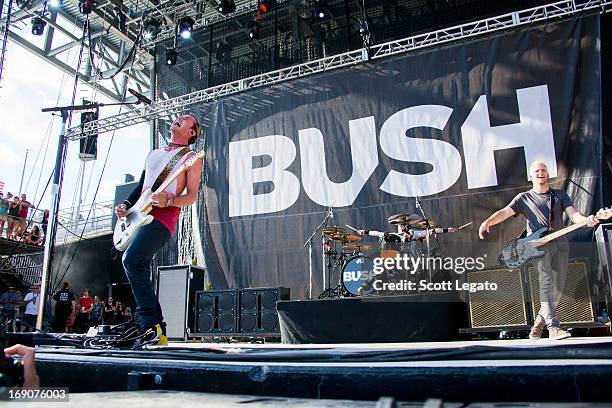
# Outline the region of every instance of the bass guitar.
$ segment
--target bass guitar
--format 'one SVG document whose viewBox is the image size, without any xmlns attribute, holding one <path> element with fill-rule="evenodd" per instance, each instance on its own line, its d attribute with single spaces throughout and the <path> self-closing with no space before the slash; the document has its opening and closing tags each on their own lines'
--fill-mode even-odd
<svg viewBox="0 0 612 408">
<path fill-rule="evenodd" d="M 118 219 L 114 230 L 113 241 L 115 248 L 120 251 L 124 251 L 128 246 L 138 230 L 153 221 L 153 216 L 149 214 L 153 208 L 153 204 L 151 198 L 153 193 L 150 189 L 146 189 L 141 195 L 137 202 L 127 210 L 125 217 Z M 199 152 L 190 158 L 163 181 L 155 192 L 161 192 L 177 177 L 195 164 L 195 162 L 205 156 L 205 152 Z"/>
<path fill-rule="evenodd" d="M 547 234 L 548 228 L 544 227 L 534 232 L 525 238 L 515 239 L 508 242 L 503 246 L 499 259 L 499 264 L 509 268 L 518 268 L 530 260 L 536 258 L 541 257 L 546 253 L 540 247 L 556 239 L 577 229 L 587 225 L 587 221 L 586 220 L 573 224 L 560 230 Z M 600 220 L 606 220 L 612 217 L 612 209 L 600 209 L 595 216 Z"/>
</svg>

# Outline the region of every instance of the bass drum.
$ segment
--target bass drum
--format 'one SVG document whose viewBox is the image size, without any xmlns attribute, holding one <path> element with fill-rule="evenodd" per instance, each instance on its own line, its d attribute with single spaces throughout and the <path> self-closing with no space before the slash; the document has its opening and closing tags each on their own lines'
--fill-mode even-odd
<svg viewBox="0 0 612 408">
<path fill-rule="evenodd" d="M 368 257 L 359 255 L 348 259 L 344 265 L 342 271 L 342 285 L 346 291 L 354 295 L 361 295 L 363 284 L 370 280 L 373 274 L 373 261 Z"/>
</svg>

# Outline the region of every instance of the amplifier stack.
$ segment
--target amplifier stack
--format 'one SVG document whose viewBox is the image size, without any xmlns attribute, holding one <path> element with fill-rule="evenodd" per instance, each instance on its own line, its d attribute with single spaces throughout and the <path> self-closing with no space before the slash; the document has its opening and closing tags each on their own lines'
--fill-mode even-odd
<svg viewBox="0 0 612 408">
<path fill-rule="evenodd" d="M 280 300 L 289 300 L 290 292 L 288 288 L 276 287 L 274 288 L 255 288 L 216 290 L 200 291 L 196 293 L 196 324 L 194 336 L 235 336 L 272 337 L 280 336 L 280 332 L 276 307 L 276 302 Z"/>
</svg>

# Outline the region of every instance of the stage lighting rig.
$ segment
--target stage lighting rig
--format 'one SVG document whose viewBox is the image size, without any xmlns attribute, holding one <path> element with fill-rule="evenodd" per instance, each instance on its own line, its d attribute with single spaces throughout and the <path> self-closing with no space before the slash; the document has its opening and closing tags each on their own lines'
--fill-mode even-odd
<svg viewBox="0 0 612 408">
<path fill-rule="evenodd" d="M 259 33 L 260 27 L 259 22 L 255 20 L 253 20 L 248 23 L 248 29 L 247 34 L 250 39 L 255 39 L 259 37 Z"/>
<path fill-rule="evenodd" d="M 166 52 L 166 61 L 167 65 L 172 66 L 173 66 L 177 63 L 178 53 L 177 49 L 175 48 L 169 48 Z"/>
<path fill-rule="evenodd" d="M 328 8 L 323 1 L 315 1 L 313 5 L 313 15 L 315 19 L 319 19 L 322 20 L 327 18 L 330 16 L 330 12 Z"/>
<path fill-rule="evenodd" d="M 258 6 L 258 10 L 262 13 L 266 13 L 270 11 L 276 4 L 276 0 L 261 0 Z"/>
<path fill-rule="evenodd" d="M 114 8 L 115 16 L 114 20 L 115 24 L 120 31 L 124 33 L 127 31 L 127 15 L 123 12 L 119 6 L 115 6 Z"/>
<path fill-rule="evenodd" d="M 217 9 L 221 14 L 226 15 L 235 11 L 236 9 L 236 5 L 234 1 L 235 0 L 221 0 Z"/>
<path fill-rule="evenodd" d="M 146 40 L 154 40 L 161 31 L 161 24 L 158 19 L 151 18 L 153 19 L 146 20 L 143 24 L 143 35 Z"/>
<path fill-rule="evenodd" d="M 79 9 L 82 14 L 91 14 L 92 11 L 96 8 L 97 4 L 95 0 L 79 0 Z"/>
<path fill-rule="evenodd" d="M 43 35 L 45 27 L 46 27 L 46 22 L 40 17 L 36 16 L 32 18 L 31 23 L 32 27 L 31 28 L 31 33 L 36 36 L 40 36 Z"/>
<path fill-rule="evenodd" d="M 47 4 L 49 8 L 54 9 L 58 9 L 61 5 L 61 0 L 49 0 Z"/>
<path fill-rule="evenodd" d="M 194 24 L 195 24 L 194 20 L 190 17 L 189 16 L 185 16 L 180 19 L 177 25 L 177 30 L 178 36 L 179 34 L 182 39 L 190 39 L 192 34 Z"/>
</svg>

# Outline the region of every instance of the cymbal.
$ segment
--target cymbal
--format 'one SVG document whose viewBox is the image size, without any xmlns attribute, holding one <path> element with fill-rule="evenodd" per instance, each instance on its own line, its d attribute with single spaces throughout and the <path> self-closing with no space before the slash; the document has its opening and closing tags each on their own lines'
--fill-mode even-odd
<svg viewBox="0 0 612 408">
<path fill-rule="evenodd" d="M 422 217 L 416 214 L 395 214 L 397 215 L 393 215 L 388 218 L 388 222 L 391 224 L 398 225 L 406 225 L 410 224 L 411 225 L 416 222 L 422 221 L 423 219 Z"/>
<path fill-rule="evenodd" d="M 411 226 L 416 229 L 425 229 L 428 227 L 431 229 L 435 228 L 438 224 L 433 220 L 422 220 L 417 222 L 411 223 Z M 429 225 L 430 226 L 427 226 L 427 221 Z"/>
<path fill-rule="evenodd" d="M 359 235 L 355 234 L 335 234 L 328 237 L 332 240 L 337 241 L 344 243 L 354 242 L 361 241 L 363 238 Z"/>
<path fill-rule="evenodd" d="M 327 236 L 338 235 L 350 234 L 352 232 L 351 231 L 343 227 L 335 226 L 329 226 L 331 227 L 326 227 L 322 229 L 323 234 Z"/>
<path fill-rule="evenodd" d="M 355 244 L 351 245 L 346 245 L 342 246 L 342 250 L 347 251 L 362 251 L 370 249 L 373 246 L 369 244 L 359 245 L 360 244 L 354 245 Z"/>
</svg>

